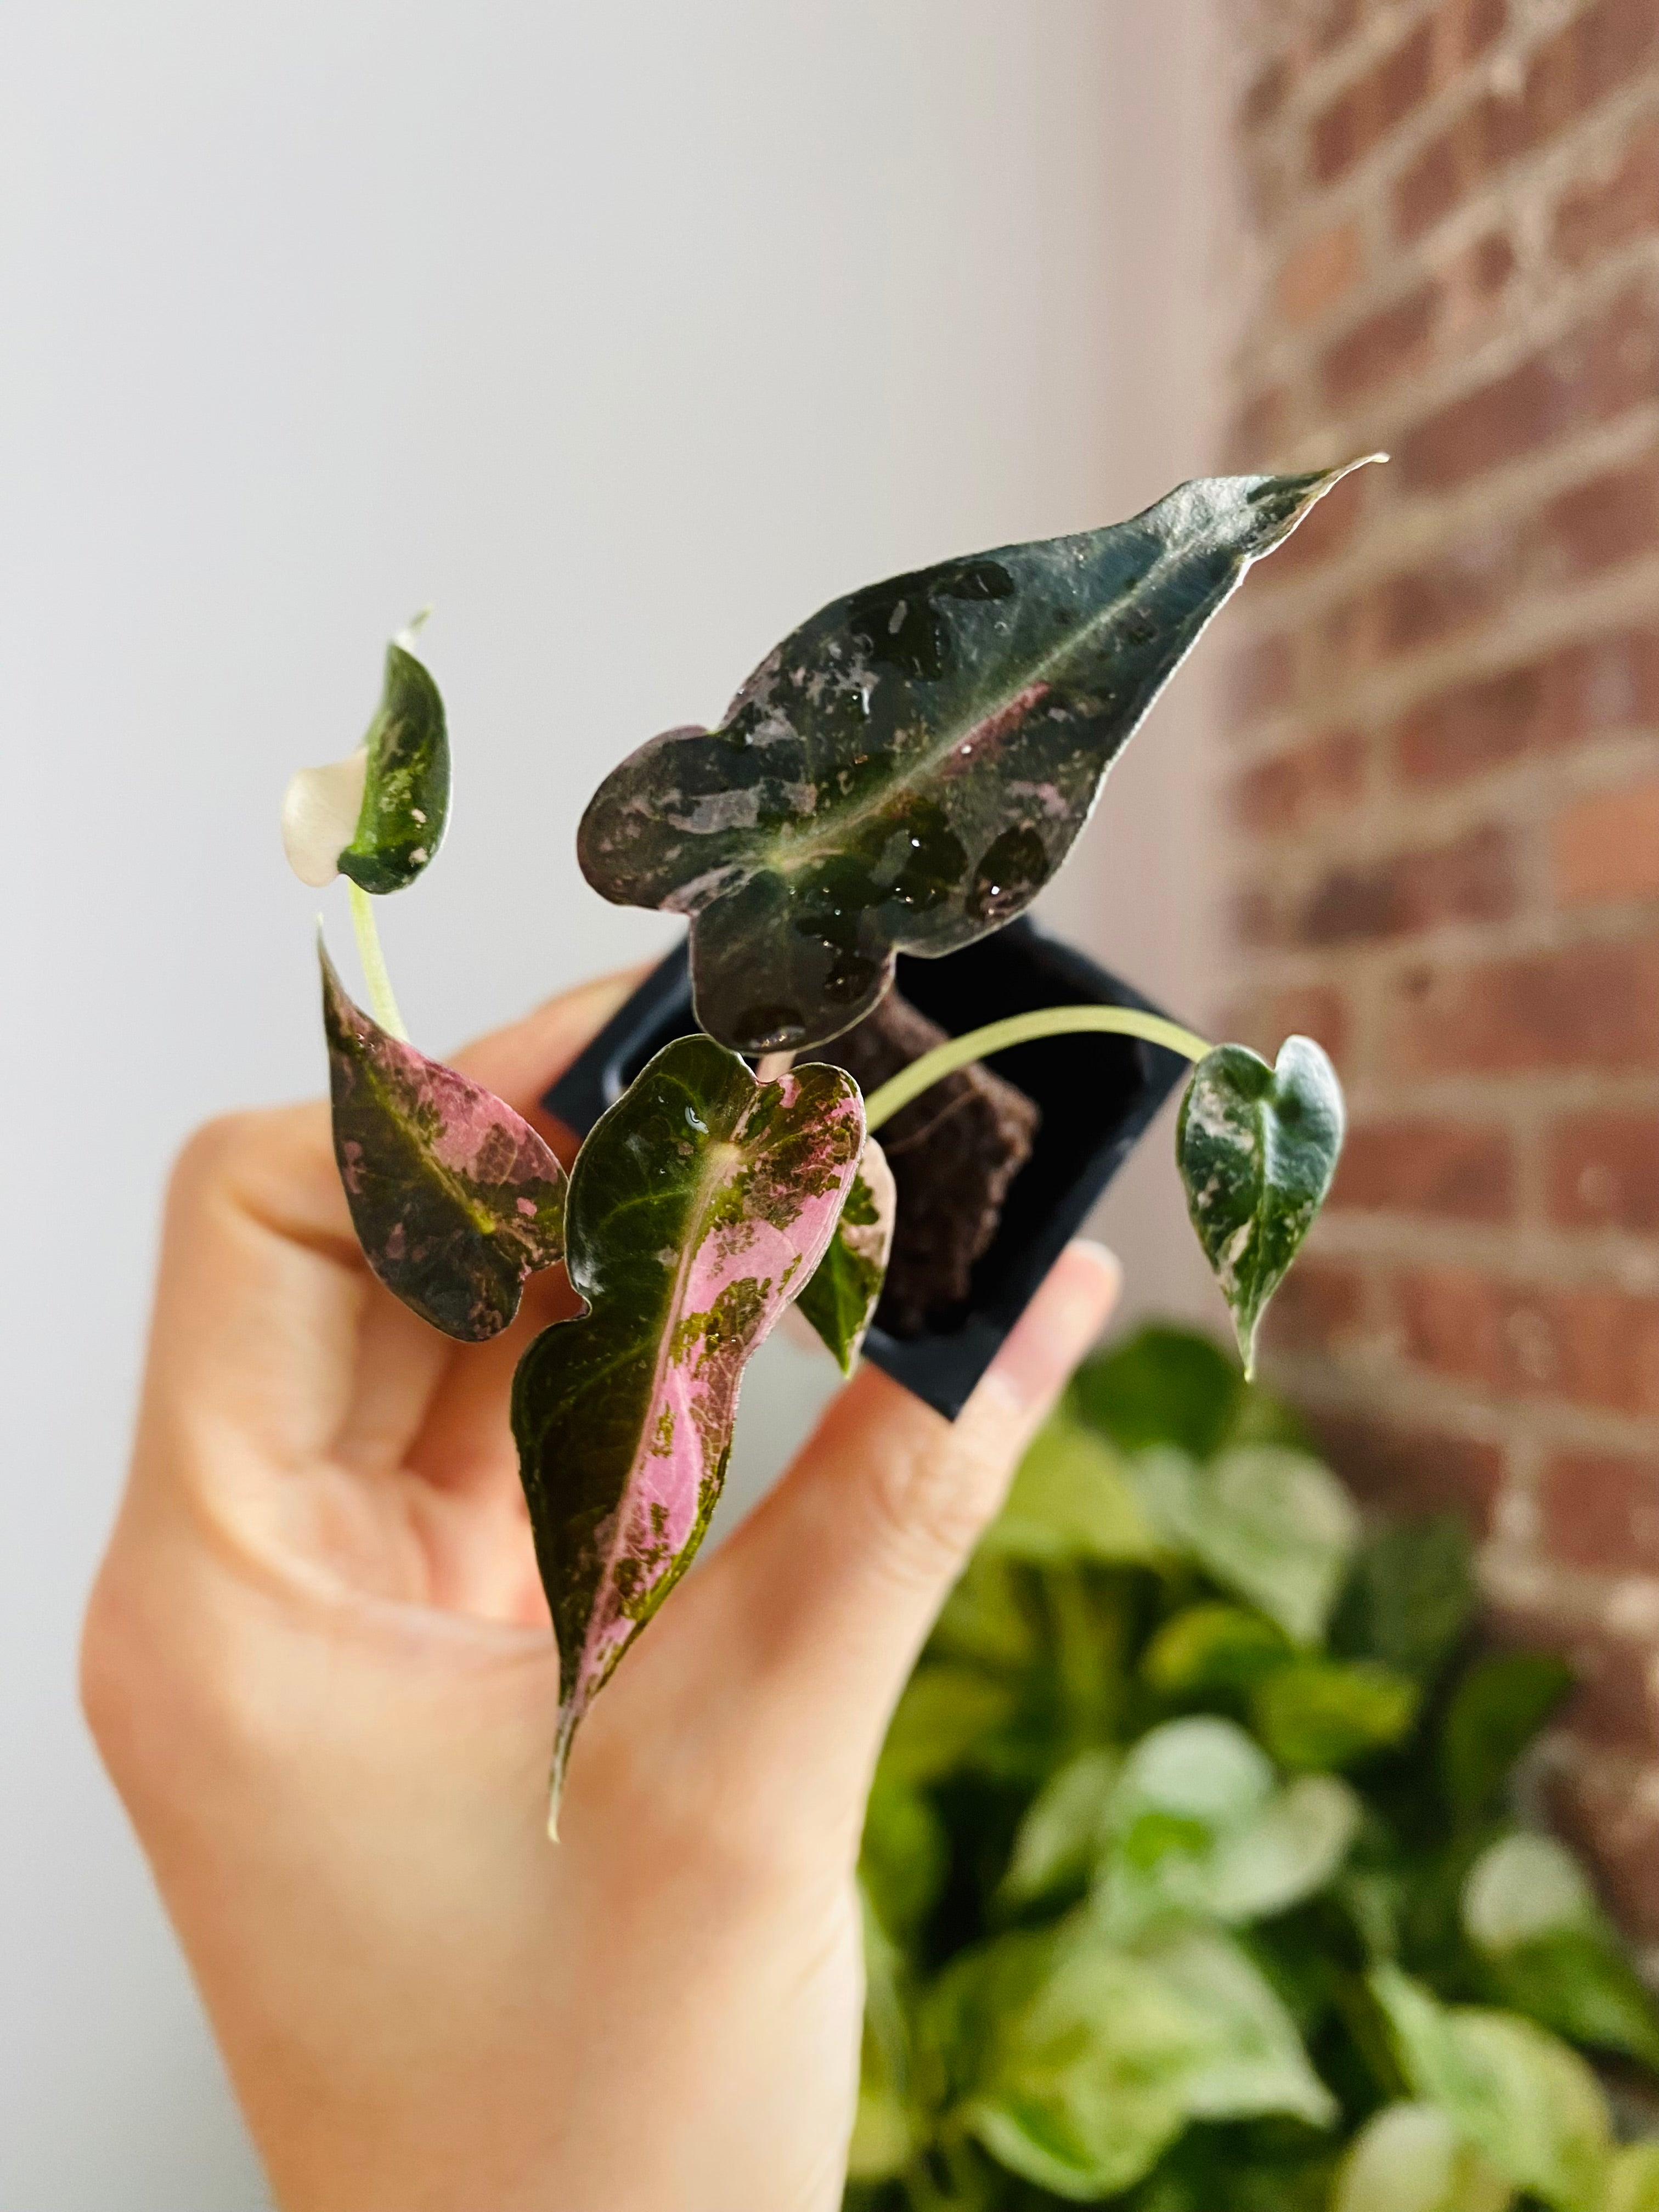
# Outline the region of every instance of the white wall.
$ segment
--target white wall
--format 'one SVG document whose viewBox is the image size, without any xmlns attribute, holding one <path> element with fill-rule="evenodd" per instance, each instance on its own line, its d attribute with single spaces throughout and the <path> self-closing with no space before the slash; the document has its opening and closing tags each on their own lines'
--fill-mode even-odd
<svg viewBox="0 0 1659 2212">
<path fill-rule="evenodd" d="M 1204 363 L 1191 352 L 1204 212 L 1206 0 L 288 0 L 274 9 L 200 0 L 87 1 L 13 13 L 0 97 L 0 562 L 6 822 L 4 1452 L 0 1634 L 6 1784 L 0 1845 L 0 2206 L 20 2212 L 224 2212 L 260 2202 L 256 2174 L 140 1861 L 77 1725 L 71 1688 L 77 1612 L 120 1481 L 161 1176 L 186 1127 L 216 1108 L 314 1090 L 321 1075 L 306 894 L 280 862 L 276 804 L 291 767 L 347 750 L 372 705 L 383 638 L 422 601 L 459 754 L 459 805 L 441 866 L 385 916 L 389 955 L 416 1035 L 437 1050 L 579 975 L 648 952 L 667 933 L 587 893 L 570 857 L 575 814 L 599 771 L 654 728 L 714 713 L 776 635 L 838 589 L 929 557 L 1127 512 L 1204 462 Z M 1191 705 L 1143 738 L 1059 900 L 1071 922 L 1182 1007 L 1202 1012 L 1202 969 L 1161 809 L 1188 794 L 1199 754 Z M 1166 1304 L 1194 1295 L 1167 1163 L 1114 1209 L 1138 1287 Z M 753 1393 L 743 1443 L 747 1490 L 781 1452 L 800 1382 L 779 1353 Z"/>
</svg>

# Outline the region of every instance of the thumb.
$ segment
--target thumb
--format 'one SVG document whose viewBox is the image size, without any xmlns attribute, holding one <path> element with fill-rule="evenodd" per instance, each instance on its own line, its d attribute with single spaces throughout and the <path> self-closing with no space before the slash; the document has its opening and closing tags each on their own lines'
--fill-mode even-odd
<svg viewBox="0 0 1659 2212">
<path fill-rule="evenodd" d="M 866 1366 L 836 1401 L 787 1474 L 710 1565 L 707 1598 L 725 1621 L 744 1624 L 751 1726 L 769 1707 L 790 1741 L 810 1747 L 814 1774 L 861 1792 L 896 1698 L 937 1612 L 977 1538 L 1000 1506 L 1019 1455 L 1108 1317 L 1121 1279 L 1115 1257 L 1097 1245 L 1078 1242 L 1066 1250 L 953 1425 L 876 1369 Z"/>
</svg>

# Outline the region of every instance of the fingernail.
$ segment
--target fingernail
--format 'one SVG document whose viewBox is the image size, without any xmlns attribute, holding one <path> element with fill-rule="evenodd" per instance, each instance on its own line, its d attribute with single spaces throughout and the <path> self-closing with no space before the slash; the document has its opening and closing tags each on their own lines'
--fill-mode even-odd
<svg viewBox="0 0 1659 2212">
<path fill-rule="evenodd" d="M 1068 1246 L 993 1361 L 986 1376 L 1025 1411 L 1048 1403 L 1056 1395 L 1103 1328 L 1118 1293 L 1122 1271 L 1114 1253 L 1091 1240 L 1077 1240 Z"/>
</svg>

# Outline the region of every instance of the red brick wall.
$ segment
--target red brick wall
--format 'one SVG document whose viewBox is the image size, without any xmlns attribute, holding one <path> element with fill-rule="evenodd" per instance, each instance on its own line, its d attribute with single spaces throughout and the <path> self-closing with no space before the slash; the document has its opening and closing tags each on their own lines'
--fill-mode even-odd
<svg viewBox="0 0 1659 2212">
<path fill-rule="evenodd" d="M 1595 1834 L 1610 1883 L 1644 1934 L 1659 1939 L 1659 0 L 1285 0 L 1237 20 L 1252 70 L 1237 122 L 1255 274 L 1239 365 L 1233 465 L 1310 465 L 1380 445 L 1395 459 L 1346 483 L 1243 596 L 1224 772 L 1238 981 L 1236 1030 L 1266 1048 L 1300 1027 L 1333 1048 L 1349 1091 L 1353 1129 L 1331 1209 L 1273 1328 L 1273 1368 L 1318 1415 L 1341 1462 L 1376 1496 L 1415 1503 L 1455 1499 L 1480 1521 L 1499 1619 L 1571 1645 L 1586 1680 L 1562 1753 L 1564 1802 Z"/>
</svg>

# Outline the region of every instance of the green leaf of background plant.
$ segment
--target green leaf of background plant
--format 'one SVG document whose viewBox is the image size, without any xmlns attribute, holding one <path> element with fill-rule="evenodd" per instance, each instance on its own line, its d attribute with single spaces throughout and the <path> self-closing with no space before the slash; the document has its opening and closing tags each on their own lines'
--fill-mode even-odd
<svg viewBox="0 0 1659 2212">
<path fill-rule="evenodd" d="M 1200 1462 L 1214 1455 L 1227 1439 L 1247 1389 L 1237 1364 L 1212 1340 L 1194 1331 L 1154 1324 L 1085 1361 L 1071 1380 L 1066 1402 L 1078 1419 L 1104 1434 L 1124 1452 L 1174 1443 Z"/>
<path fill-rule="evenodd" d="M 1261 1741 L 1282 1766 L 1315 1771 L 1340 1769 L 1402 1741 L 1413 1727 L 1419 1702 L 1419 1685 L 1411 1678 L 1372 1661 L 1345 1662 L 1305 1656 L 1274 1672 L 1258 1684 L 1251 1697 L 1252 1720 Z"/>
<path fill-rule="evenodd" d="M 1514 1832 L 1491 1844 L 1471 1869 L 1462 1893 L 1462 1919 L 1466 1934 L 1486 1963 L 1494 1996 L 1576 2042 L 1626 2055 L 1659 2071 L 1659 2008 L 1628 1960 L 1576 1858 L 1553 1837 Z"/>
<path fill-rule="evenodd" d="M 696 1553 L 723 1483 L 743 1365 L 824 1251 L 865 1138 L 861 1102 L 851 1077 L 827 1066 L 806 1066 L 763 1085 L 736 1056 L 696 1036 L 667 1045 L 592 1127 L 570 1180 L 566 1231 L 569 1277 L 590 1310 L 542 1333 L 523 1358 L 514 1384 L 513 1423 L 537 1551 L 560 1649 L 562 1701 L 554 1763 L 556 1796 L 574 1734 L 589 1705 Z"/>
<path fill-rule="evenodd" d="M 1056 1413 L 1040 1429 L 1020 1463 L 1004 1509 L 985 1535 L 984 1547 L 994 1555 L 1043 1565 L 1092 1560 L 1106 1563 L 1150 1563 L 1160 1557 L 1162 1548 L 1117 1454 L 1097 1437 L 1062 1413 Z"/>
<path fill-rule="evenodd" d="M 437 1329 L 464 1341 L 479 1341 L 495 1335 L 514 1318 L 527 1275 L 553 1265 L 563 1253 L 566 1178 L 550 1149 L 516 1112 L 480 1085 L 389 1035 L 350 1000 L 319 940 L 324 1021 L 330 1067 L 333 1147 L 355 1229 L 371 1270 L 386 1287 Z"/>
<path fill-rule="evenodd" d="M 1359 1516 L 1341 1485 L 1318 1461 L 1279 1447 L 1241 1447 L 1202 1468 L 1181 1452 L 1169 1449 L 1144 1451 L 1129 1466 L 1130 1479 L 1152 1522 L 1168 1542 L 1197 1559 L 1217 1583 L 1252 1603 L 1301 1644 L 1315 1644 L 1322 1635 L 1360 1535 Z"/>
<path fill-rule="evenodd" d="M 929 1663 L 912 1676 L 896 1709 L 881 1754 L 879 1771 L 885 1780 L 920 1784 L 933 1781 L 969 1763 L 986 1739 L 1007 1723 L 1015 1710 L 1015 1694 L 1009 1686 L 969 1668 Z"/>
<path fill-rule="evenodd" d="M 1514 2197 L 1510 2186 L 1458 2132 L 1445 2112 L 1431 2103 L 1396 2103 L 1376 2113 L 1355 2137 L 1342 2166 L 1331 2212 L 1506 2212 Z"/>
<path fill-rule="evenodd" d="M 1629 2145 L 1614 2154 L 1600 2212 L 1659 2212 L 1659 2143 L 1640 2142 Z"/>
<path fill-rule="evenodd" d="M 1214 1601 L 1185 1607 L 1160 1625 L 1142 1656 L 1141 1671 L 1149 1686 L 1165 1698 L 1182 1700 L 1247 1690 L 1294 1659 L 1297 1652 L 1280 1626 L 1260 1613 Z"/>
<path fill-rule="evenodd" d="M 1440 1749 L 1441 1778 L 1449 1807 L 1459 1823 L 1471 1826 L 1502 1808 L 1505 1784 L 1515 1763 L 1574 1686 L 1571 1669 L 1557 1656 L 1535 1652 L 1516 1652 L 1492 1657 L 1474 1667 L 1458 1686 L 1443 1725 Z"/>
<path fill-rule="evenodd" d="M 1170 676 L 1253 561 L 1275 547 L 1346 470 L 1294 477 L 1215 478 L 1184 484 L 1141 515 L 1108 529 L 956 559 L 859 590 L 823 609 L 767 656 L 716 730 L 675 729 L 644 745 L 606 777 L 582 818 L 578 852 L 587 881 L 612 902 L 690 914 L 696 1014 L 708 1034 L 742 1051 L 803 1050 L 839 1035 L 866 1014 L 889 988 L 897 949 L 938 956 L 969 944 L 1020 914 L 1064 860 L 1095 803 L 1103 778 Z"/>
<path fill-rule="evenodd" d="M 1130 1752 L 1106 1809 L 1108 1840 L 1093 1910 L 1104 1929 L 1124 1940 L 1174 1913 L 1239 1923 L 1284 1910 L 1325 1886 L 1335 1874 L 1358 1829 L 1359 1808 L 1346 1786 L 1328 1778 L 1308 1778 L 1278 1791 L 1270 1762 L 1243 1730 L 1226 1720 L 1206 1716 L 1171 1722 L 1148 1733 Z"/>
<path fill-rule="evenodd" d="M 1300 1777 L 1274 1796 L 1245 1826 L 1220 1838 L 1212 1865 L 1207 1907 L 1223 1923 L 1243 1924 L 1283 1911 L 1325 1888 L 1337 1874 L 1360 1826 L 1363 1811 L 1352 1790 L 1332 1776 Z"/>
<path fill-rule="evenodd" d="M 1182 1103 L 1176 1124 L 1176 1158 L 1194 1228 L 1231 1312 L 1247 1379 L 1254 1372 L 1255 1338 L 1262 1313 L 1304 1240 L 1334 1178 L 1344 1133 L 1345 1109 L 1336 1073 L 1322 1048 L 1310 1039 L 1293 1036 L 1285 1042 L 1273 1066 L 1242 1045 L 1220 1045 L 1197 1065 Z"/>
<path fill-rule="evenodd" d="M 909 2093 L 909 2040 L 901 1988 L 902 1961 L 864 1893 L 861 1899 L 866 1978 L 866 2002 L 861 2039 L 859 2095 L 848 2164 L 848 2179 L 854 2183 L 878 2182 L 899 2174 L 910 2161 L 921 2131 Z"/>
<path fill-rule="evenodd" d="M 1043 1936 L 1001 1939 L 1008 1965 L 978 1983 L 972 2006 L 958 2009 L 958 2063 L 969 2069 L 959 2116 L 1009 2170 L 1069 2201 L 1091 2201 L 1130 2186 L 1148 2172 L 1188 2118 L 1279 2112 L 1330 2115 L 1329 2100 L 1310 2069 L 1287 2014 L 1246 1960 L 1219 1939 L 1185 1932 L 1132 1953 L 1109 1942 L 1076 1917 Z"/>
<path fill-rule="evenodd" d="M 869 1903 L 887 1935 L 896 1942 L 908 1942 L 937 1900 L 949 1871 L 950 1840 L 938 1812 L 921 1790 L 897 1779 L 888 1770 L 878 1774 L 867 1802 L 860 1858 L 860 1879 Z"/>
<path fill-rule="evenodd" d="M 1182 2099 L 1188 2119 L 1234 2119 L 1273 2114 L 1288 2115 L 1322 2130 L 1338 2118 L 1337 2102 L 1312 2069 L 1292 2019 L 1271 1985 L 1236 1942 L 1212 1930 L 1187 1928 L 1154 1933 L 1135 1946 L 1136 1955 L 1185 1997 L 1210 2027 L 1209 2046 L 1182 2079 Z"/>
<path fill-rule="evenodd" d="M 1018 1906 L 1080 1892 L 1086 1885 L 1109 1837 L 1108 1814 L 1123 1759 L 1115 1749 L 1094 1748 L 1079 1753 L 1052 1776 L 1029 1807 L 1018 1828 L 999 1894 L 1003 1904 Z"/>
<path fill-rule="evenodd" d="M 1564 2043 L 1532 2023 L 1503 2013 L 1468 2007 L 1442 2008 L 1425 1988 L 1390 1966 L 1373 1969 L 1369 1984 L 1389 2023 L 1396 2055 L 1416 2096 L 1439 2106 L 1459 2132 L 1519 2190 L 1529 2191 L 1559 2212 L 1596 2212 L 1609 2164 L 1611 2137 L 1607 2110 L 1593 2073 Z"/>
<path fill-rule="evenodd" d="M 891 1248 L 896 1207 L 896 1189 L 884 1154 L 874 1138 L 867 1138 L 863 1157 L 827 1251 L 797 1300 L 798 1310 L 819 1336 L 846 1375 L 851 1372 L 880 1297 Z"/>
<path fill-rule="evenodd" d="M 1387 1526 L 1368 1536 L 1359 1548 L 1332 1625 L 1331 1648 L 1340 1656 L 1371 1659 L 1426 1681 L 1436 1677 L 1461 1640 L 1476 1607 L 1472 1546 L 1466 1524 L 1457 1514 L 1443 1514 Z"/>
<path fill-rule="evenodd" d="M 1041 1664 L 1043 1654 L 1040 1630 L 1019 1581 L 1020 1569 L 981 1546 L 948 1595 L 927 1643 L 927 1657 L 963 1662 L 996 1672 L 1019 1670 Z"/>
</svg>

